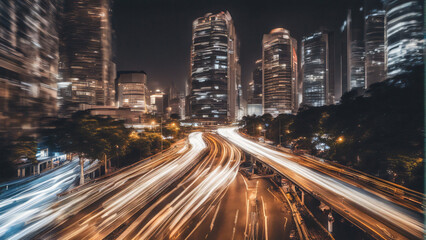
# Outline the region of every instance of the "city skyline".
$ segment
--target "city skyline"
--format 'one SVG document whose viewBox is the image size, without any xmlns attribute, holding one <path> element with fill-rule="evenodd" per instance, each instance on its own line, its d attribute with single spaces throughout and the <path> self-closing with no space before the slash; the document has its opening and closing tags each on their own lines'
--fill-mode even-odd
<svg viewBox="0 0 426 240">
<path fill-rule="evenodd" d="M 421 239 L 425 237 L 425 107 L 423 7 L 421 0 L 302 0 L 298 1 L 190 0 L 3 0 L 0 4 L 0 239 L 189 239 L 300 240 Z"/>
<path fill-rule="evenodd" d="M 241 53 L 242 79 L 244 95 L 256 62 L 262 55 L 261 43 L 263 34 L 269 33 L 272 29 L 280 27 L 288 29 L 294 36 L 299 43 L 304 37 L 316 31 L 323 26 L 338 30 L 346 16 L 345 12 L 352 5 L 361 4 L 361 1 L 332 1 L 325 3 L 310 0 L 287 3 L 281 3 L 271 0 L 262 5 L 263 11 L 257 11 L 258 3 L 249 1 L 243 4 L 238 1 L 187 1 L 181 4 L 170 2 L 170 4 L 161 4 L 157 2 L 139 2 L 127 0 L 123 1 L 115 1 L 113 9 L 114 26 L 116 30 L 117 70 L 129 70 L 142 69 L 147 72 L 148 78 L 152 80 L 148 84 L 151 89 L 164 88 L 169 83 L 174 81 L 180 90 L 184 90 L 183 85 L 187 79 L 189 72 L 189 67 L 186 63 L 190 61 L 189 49 L 191 44 L 191 24 L 193 20 L 209 12 L 214 13 L 225 11 L 229 11 L 235 22 L 236 31 L 241 43 Z M 335 11 L 327 11 L 331 5 Z M 148 48 L 144 48 L 148 44 L 155 44 Z M 324 17 L 322 12 L 329 12 Z M 302 24 L 306 21 L 311 24 Z"/>
</svg>

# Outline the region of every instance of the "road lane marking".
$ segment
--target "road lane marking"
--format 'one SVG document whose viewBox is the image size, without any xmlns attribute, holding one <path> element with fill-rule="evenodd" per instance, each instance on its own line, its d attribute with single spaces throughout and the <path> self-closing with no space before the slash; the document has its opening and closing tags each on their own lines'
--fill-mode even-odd
<svg viewBox="0 0 426 240">
<path fill-rule="evenodd" d="M 237 209 L 235 217 L 233 231 L 232 236 L 232 240 L 234 239 L 236 230 L 236 225 L 238 218 L 239 209 Z"/>
<path fill-rule="evenodd" d="M 285 232 L 287 221 L 288 221 L 287 217 L 285 217 L 284 230 Z"/>
<path fill-rule="evenodd" d="M 244 233 L 246 237 L 248 235 L 247 230 L 248 225 L 249 213 L 249 203 L 247 191 L 245 191 L 246 199 L 246 218 L 245 231 Z"/>
<path fill-rule="evenodd" d="M 219 209 L 220 209 L 221 201 L 220 201 L 217 207 L 210 226 L 210 230 L 211 232 L 214 226 L 214 223 L 218 213 Z"/>
<path fill-rule="evenodd" d="M 246 190 L 248 190 L 248 186 L 247 182 L 243 176 L 241 175 L 240 175 L 244 182 L 246 187 Z"/>
<path fill-rule="evenodd" d="M 267 219 L 266 212 L 266 208 L 265 204 L 266 205 L 264 201 L 263 196 L 261 196 L 262 203 L 263 207 L 264 220 L 265 224 L 265 240 L 268 240 L 268 232 Z"/>
</svg>

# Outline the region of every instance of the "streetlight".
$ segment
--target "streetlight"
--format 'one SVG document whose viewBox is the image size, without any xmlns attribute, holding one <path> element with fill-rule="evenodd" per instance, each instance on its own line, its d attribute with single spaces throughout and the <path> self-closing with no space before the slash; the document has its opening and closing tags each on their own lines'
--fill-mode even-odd
<svg viewBox="0 0 426 240">
<path fill-rule="evenodd" d="M 161 144 L 161 152 L 160 150 L 161 154 L 163 150 L 163 141 L 162 126 L 162 115 L 160 118 L 160 130 Z"/>
<path fill-rule="evenodd" d="M 151 122 L 151 129 L 153 129 L 155 124 L 157 123 L 153 120 Z"/>
<path fill-rule="evenodd" d="M 261 134 L 262 129 L 263 129 L 261 125 L 260 124 L 258 128 Z M 266 142 L 266 129 L 264 132 L 264 142 Z"/>
<path fill-rule="evenodd" d="M 339 136 L 341 137 L 338 137 L 336 141 L 339 143 L 342 143 L 344 140 L 343 136 Z"/>
</svg>

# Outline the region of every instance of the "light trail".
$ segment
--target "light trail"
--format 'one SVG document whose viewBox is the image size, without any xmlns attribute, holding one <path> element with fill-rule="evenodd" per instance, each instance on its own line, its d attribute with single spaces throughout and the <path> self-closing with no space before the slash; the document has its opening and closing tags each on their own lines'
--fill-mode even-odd
<svg viewBox="0 0 426 240">
<path fill-rule="evenodd" d="M 76 192 L 70 193 L 50 208 L 29 219 L 32 224 L 32 228 L 16 233 L 13 238 L 26 238 L 30 237 L 54 239 L 96 239 L 108 237 L 123 239 L 137 238 L 144 239 L 173 238 L 184 238 L 192 234 L 188 230 L 194 229 L 203 221 L 215 204 L 219 202 L 229 185 L 237 175 L 241 152 L 230 144 L 216 138 L 209 134 L 203 139 L 202 133 L 192 133 L 188 139 L 191 147 L 173 148 L 172 152 L 160 155 L 150 161 L 123 170 L 109 177 L 83 187 Z M 205 140 L 210 145 L 208 149 Z M 188 224 L 194 227 L 187 228 Z M 203 158 L 205 151 L 207 156 Z"/>
<path fill-rule="evenodd" d="M 417 212 L 404 208 L 386 199 L 384 199 L 365 190 L 329 176 L 320 172 L 315 171 L 290 160 L 291 156 L 282 152 L 276 151 L 249 140 L 243 137 L 236 132 L 237 128 L 221 128 L 217 132 L 249 153 L 255 156 L 268 165 L 272 167 L 309 191 L 315 194 L 332 206 L 333 208 L 347 213 L 347 217 L 360 223 L 368 230 L 374 232 L 383 239 L 397 237 L 404 239 L 416 238 L 421 239 L 423 236 L 423 226 L 422 215 Z M 339 200 L 344 197 L 348 204 L 344 204 Z M 384 226 L 385 231 L 379 226 Z"/>
<path fill-rule="evenodd" d="M 11 188 L 8 190 L 0 194 L 0 239 L 7 238 L 13 238 L 14 234 L 27 228 L 31 228 L 31 224 L 27 224 L 28 220 L 47 209 L 57 198 L 57 194 L 73 186 L 79 174 L 79 160 L 74 160 L 67 164 L 56 169 L 33 180 Z"/>
<path fill-rule="evenodd" d="M 188 238 L 204 219 L 217 202 L 221 199 L 230 183 L 234 180 L 238 172 L 238 168 L 241 156 L 239 150 L 227 143 L 218 141 L 213 135 L 208 135 L 206 138 L 210 146 L 210 153 L 196 169 L 190 173 L 188 177 L 182 182 L 178 188 L 174 189 L 171 193 L 155 203 L 136 220 L 131 225 L 126 231 L 122 233 L 118 239 L 159 239 L 166 238 L 170 239 L 183 238 Z"/>
</svg>

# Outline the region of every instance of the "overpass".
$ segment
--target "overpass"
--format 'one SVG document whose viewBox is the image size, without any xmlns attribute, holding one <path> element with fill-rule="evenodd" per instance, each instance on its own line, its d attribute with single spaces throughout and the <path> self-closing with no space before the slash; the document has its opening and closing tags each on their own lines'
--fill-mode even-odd
<svg viewBox="0 0 426 240">
<path fill-rule="evenodd" d="M 320 165 L 304 165 L 299 163 L 300 159 L 296 156 L 272 149 L 263 145 L 247 139 L 243 137 L 236 132 L 237 128 L 222 128 L 217 131 L 223 136 L 250 154 L 254 156 L 267 165 L 277 173 L 289 179 L 296 185 L 322 202 L 330 206 L 333 210 L 377 239 L 423 239 L 423 209 L 416 209 L 410 204 L 403 200 L 397 201 L 379 192 L 376 187 L 365 185 L 355 184 L 353 180 L 348 179 L 343 176 L 338 177 L 327 174 L 326 170 L 321 170 Z M 383 181 L 380 185 L 384 185 Z"/>
</svg>

